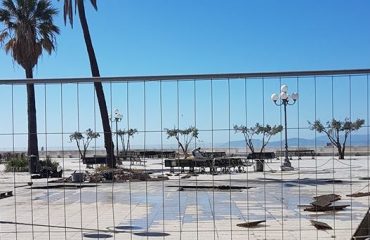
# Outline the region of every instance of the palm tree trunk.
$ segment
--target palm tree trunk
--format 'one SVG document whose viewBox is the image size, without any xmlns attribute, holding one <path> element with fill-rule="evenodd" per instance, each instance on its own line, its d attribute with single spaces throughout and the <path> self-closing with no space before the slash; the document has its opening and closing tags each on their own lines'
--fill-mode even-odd
<svg viewBox="0 0 370 240">
<path fill-rule="evenodd" d="M 116 160 L 114 154 L 114 145 L 112 139 L 111 126 L 110 128 L 108 112 L 105 99 L 102 83 L 100 82 L 94 82 L 94 85 L 99 106 L 103 128 L 104 133 L 104 137 L 105 147 L 107 155 L 107 165 L 112 168 L 116 166 Z M 90 62 L 91 71 L 93 77 L 100 77 L 98 65 L 96 58 L 95 53 L 92 42 L 86 17 L 84 6 L 84 0 L 77 0 L 78 7 L 79 17 L 83 32 L 86 46 Z"/>
<path fill-rule="evenodd" d="M 38 151 L 37 125 L 36 115 L 35 94 L 34 88 L 34 84 L 30 83 L 31 84 L 27 84 L 27 102 L 28 124 L 28 155 L 27 153 L 29 160 L 29 170 L 30 174 L 37 173 L 37 166 L 39 154 Z M 32 68 L 31 69 L 27 69 L 25 70 L 27 79 L 32 79 L 33 75 Z"/>
</svg>

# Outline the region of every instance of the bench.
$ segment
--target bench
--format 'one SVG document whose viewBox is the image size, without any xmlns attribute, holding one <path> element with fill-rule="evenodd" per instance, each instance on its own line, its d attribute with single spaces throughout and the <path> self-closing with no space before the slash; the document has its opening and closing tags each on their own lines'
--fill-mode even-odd
<svg viewBox="0 0 370 240">
<path fill-rule="evenodd" d="M 276 156 L 274 152 L 266 152 L 258 153 L 260 152 L 257 152 L 253 153 L 249 153 L 247 157 L 247 159 L 254 159 L 252 160 L 259 159 L 257 160 L 266 159 L 272 159 L 276 158 Z"/>
<path fill-rule="evenodd" d="M 82 159 L 84 165 L 85 164 L 89 165 L 96 164 L 105 164 L 107 163 L 107 159 L 106 156 L 94 156 L 92 157 L 86 157 Z"/>
<path fill-rule="evenodd" d="M 146 161 L 141 159 L 139 156 L 130 156 L 126 158 L 126 160 L 130 161 L 130 164 L 135 165 L 135 164 L 142 165 L 142 164 L 145 165 Z"/>
<path fill-rule="evenodd" d="M 176 167 L 180 167 L 181 168 L 181 172 L 184 172 L 185 167 L 189 168 L 190 172 L 194 171 L 195 166 L 196 167 L 201 168 L 210 168 L 210 172 L 214 172 L 218 168 L 236 168 L 236 167 L 240 168 L 249 166 L 249 164 L 246 160 L 245 158 L 233 157 L 220 157 L 222 158 L 217 158 L 209 159 L 211 158 L 197 159 L 166 159 L 165 162 L 165 167 L 170 167 L 170 172 L 174 172 L 174 168 Z"/>
<path fill-rule="evenodd" d="M 309 149 L 298 149 L 294 150 L 288 150 L 288 155 L 291 159 L 294 156 L 298 157 L 298 159 L 301 159 L 302 156 L 310 156 L 313 160 L 316 155 L 315 150 Z M 277 152 L 276 150 L 276 155 L 279 157 L 281 157 L 285 156 L 285 150 L 278 150 Z"/>
<path fill-rule="evenodd" d="M 169 151 L 151 150 L 147 150 L 145 151 L 131 152 L 138 156 L 144 158 L 173 158 L 176 156 L 176 152 L 174 151 Z M 128 154 L 130 154 L 129 151 Z"/>
</svg>

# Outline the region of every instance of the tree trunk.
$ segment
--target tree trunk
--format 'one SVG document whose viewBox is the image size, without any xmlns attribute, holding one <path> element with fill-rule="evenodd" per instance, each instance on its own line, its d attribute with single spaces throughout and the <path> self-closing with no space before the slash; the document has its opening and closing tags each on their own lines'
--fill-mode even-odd
<svg viewBox="0 0 370 240">
<path fill-rule="evenodd" d="M 255 159 L 255 168 L 256 172 L 263 172 L 264 170 L 264 163 L 265 161 L 262 155 L 263 151 L 263 149 L 261 149 L 259 153 L 258 151 L 258 155 L 257 158 L 259 159 Z"/>
<path fill-rule="evenodd" d="M 39 154 L 38 151 L 38 146 L 37 127 L 36 110 L 35 97 L 34 84 L 30 83 L 31 84 L 27 84 L 27 102 L 28 124 L 28 155 L 27 153 L 29 160 L 29 173 L 34 174 L 32 173 L 37 173 L 37 166 Z M 25 70 L 27 79 L 31 79 L 33 78 L 32 67 L 31 69 L 27 69 Z"/>
<path fill-rule="evenodd" d="M 116 160 L 114 154 L 114 145 L 112 139 L 112 135 L 111 128 L 109 122 L 109 118 L 102 83 L 100 82 L 95 82 L 94 85 L 99 106 L 103 128 L 104 133 L 104 137 L 105 147 L 107 155 L 107 165 L 112 168 L 116 167 Z M 92 75 L 94 77 L 100 77 L 99 69 L 94 50 L 91 38 L 85 13 L 84 4 L 84 0 L 77 0 L 78 7 L 79 17 L 84 36 L 84 38 L 89 58 Z"/>
<path fill-rule="evenodd" d="M 346 146 L 345 143 L 345 141 L 342 146 L 342 152 L 340 157 L 342 157 L 339 159 L 344 159 Z"/>
<path fill-rule="evenodd" d="M 176 136 L 176 139 L 178 143 L 178 144 L 182 150 L 184 155 L 185 160 L 187 158 L 185 149 L 183 145 Z"/>
<path fill-rule="evenodd" d="M 345 149 L 343 148 L 339 153 L 339 159 L 344 159 L 345 153 Z"/>
<path fill-rule="evenodd" d="M 264 159 L 259 159 L 255 160 L 256 164 L 256 172 L 264 172 Z"/>
<path fill-rule="evenodd" d="M 342 149 L 341 145 L 338 145 L 337 147 L 338 151 L 338 155 L 339 159 L 344 159 L 344 149 Z"/>
</svg>

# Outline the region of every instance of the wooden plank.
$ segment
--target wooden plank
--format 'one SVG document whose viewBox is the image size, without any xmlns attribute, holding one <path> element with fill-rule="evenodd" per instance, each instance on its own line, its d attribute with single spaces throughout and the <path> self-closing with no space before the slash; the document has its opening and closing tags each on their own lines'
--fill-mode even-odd
<svg viewBox="0 0 370 240">
<path fill-rule="evenodd" d="M 266 222 L 266 220 L 261 220 L 257 221 L 252 221 L 244 223 L 240 223 L 236 225 L 239 227 L 243 227 L 246 228 L 257 227 L 258 224 Z"/>
<path fill-rule="evenodd" d="M 370 192 L 357 192 L 359 193 L 355 193 L 346 195 L 346 196 L 351 197 L 361 197 L 370 196 Z"/>
<path fill-rule="evenodd" d="M 330 205 L 332 204 L 330 203 L 337 201 L 341 199 L 341 196 L 336 194 L 325 194 L 327 195 L 322 195 L 314 197 L 315 201 L 310 203 L 312 204 L 311 205 L 319 207 L 326 207 Z"/>
<path fill-rule="evenodd" d="M 325 230 L 334 229 L 326 223 L 318 221 L 312 220 L 310 220 L 312 225 L 317 229 L 320 230 Z"/>
<path fill-rule="evenodd" d="M 324 206 L 326 207 L 314 206 L 305 208 L 304 211 L 317 212 L 335 211 L 337 211 L 343 210 L 347 207 L 351 205 L 333 205 L 331 206 Z"/>
</svg>

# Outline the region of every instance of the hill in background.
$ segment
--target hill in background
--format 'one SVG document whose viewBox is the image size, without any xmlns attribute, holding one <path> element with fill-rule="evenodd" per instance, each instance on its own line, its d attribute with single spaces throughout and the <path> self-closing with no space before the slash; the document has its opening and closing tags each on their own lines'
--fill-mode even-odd
<svg viewBox="0 0 370 240">
<path fill-rule="evenodd" d="M 313 139 L 299 138 L 288 138 L 288 147 L 321 147 L 325 146 L 329 143 L 329 139 L 325 136 L 320 136 Z M 366 135 L 353 135 L 348 137 L 346 145 L 349 146 L 367 146 L 370 141 L 370 136 Z M 218 147 L 222 147 L 226 148 L 228 147 L 235 148 L 245 148 L 245 140 L 240 140 L 238 141 L 233 141 L 222 144 Z M 271 141 L 267 147 L 276 148 L 280 147 L 285 145 L 284 139 L 277 141 Z M 261 146 L 261 140 L 255 139 L 253 142 L 254 146 L 258 148 Z"/>
</svg>

